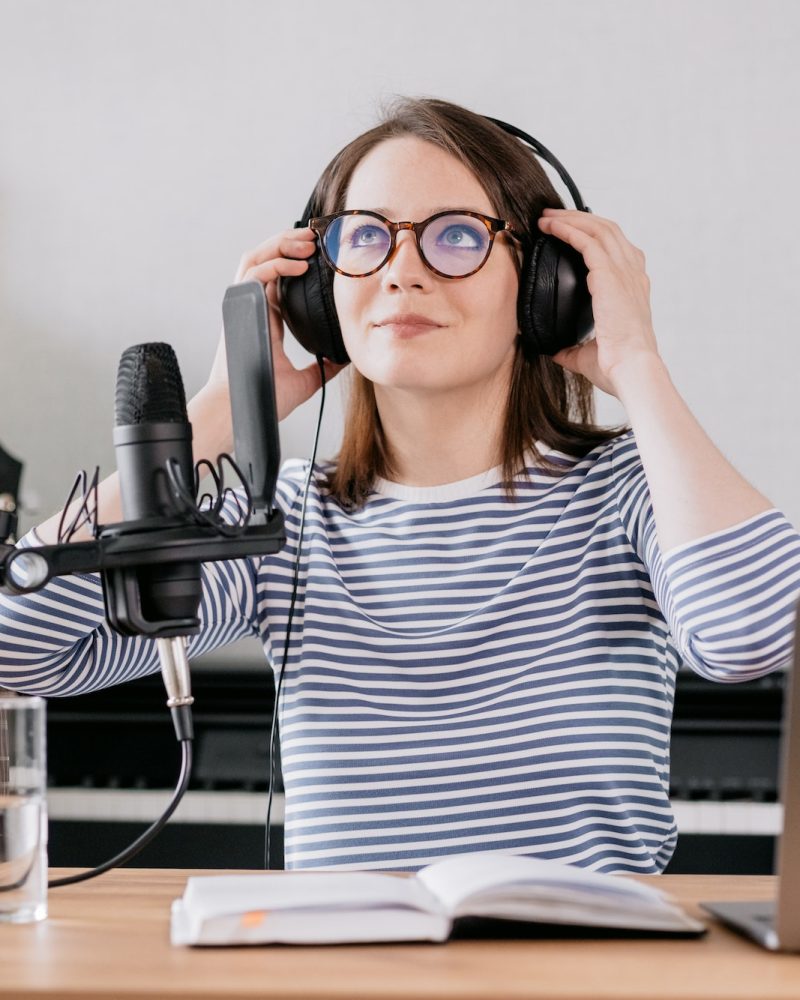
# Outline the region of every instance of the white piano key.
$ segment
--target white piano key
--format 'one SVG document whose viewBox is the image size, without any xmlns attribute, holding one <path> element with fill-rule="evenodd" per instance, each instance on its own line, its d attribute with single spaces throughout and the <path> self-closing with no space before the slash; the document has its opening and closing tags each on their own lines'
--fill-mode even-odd
<svg viewBox="0 0 800 1000">
<path fill-rule="evenodd" d="M 679 834 L 744 835 L 778 836 L 782 828 L 783 812 L 781 803 L 766 803 L 742 801 L 720 802 L 708 800 L 691 801 L 673 800 L 672 803 Z"/>
<path fill-rule="evenodd" d="M 748 835 L 752 833 L 754 818 L 754 810 L 746 807 L 752 804 L 736 801 L 724 803 L 725 808 L 717 813 L 721 816 L 722 833 Z"/>
<path fill-rule="evenodd" d="M 753 814 L 753 827 L 751 831 L 753 834 L 764 835 L 778 835 L 782 831 L 783 823 L 783 808 L 781 803 L 764 803 L 764 808 Z"/>
<path fill-rule="evenodd" d="M 166 791 L 125 789 L 52 788 L 47 792 L 48 812 L 50 819 L 65 820 L 127 822 L 152 822 L 164 811 L 172 795 Z M 187 791 L 170 822 L 199 823 L 233 825 L 262 825 L 266 822 L 267 793 L 232 791 Z M 281 825 L 284 819 L 284 793 L 276 793 L 273 799 L 271 825 Z"/>
</svg>

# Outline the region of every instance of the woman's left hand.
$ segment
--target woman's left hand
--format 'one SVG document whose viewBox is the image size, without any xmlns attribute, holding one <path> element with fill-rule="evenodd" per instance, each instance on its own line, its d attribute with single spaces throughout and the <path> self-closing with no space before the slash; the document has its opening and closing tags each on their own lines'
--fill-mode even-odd
<svg viewBox="0 0 800 1000">
<path fill-rule="evenodd" d="M 619 381 L 625 369 L 634 369 L 628 363 L 646 355 L 659 357 L 651 317 L 649 280 L 645 270 L 645 254 L 629 242 L 615 222 L 578 210 L 547 208 L 538 222 L 541 231 L 565 241 L 581 253 L 589 272 L 587 281 L 592 300 L 594 323 L 594 338 L 555 354 L 553 360 L 568 370 L 585 376 L 600 389 L 615 396 L 619 396 Z"/>
</svg>

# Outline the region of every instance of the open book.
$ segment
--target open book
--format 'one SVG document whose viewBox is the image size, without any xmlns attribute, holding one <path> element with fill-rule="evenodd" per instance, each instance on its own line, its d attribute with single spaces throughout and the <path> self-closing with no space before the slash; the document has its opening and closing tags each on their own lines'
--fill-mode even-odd
<svg viewBox="0 0 800 1000">
<path fill-rule="evenodd" d="M 535 858 L 494 853 L 473 853 L 433 863 L 409 878 L 384 872 L 298 871 L 189 877 L 183 897 L 172 903 L 171 938 L 174 945 L 309 944 L 447 940 L 459 918 L 482 918 L 666 933 L 702 934 L 705 926 L 687 915 L 661 891 L 628 878 L 600 873 Z"/>
</svg>

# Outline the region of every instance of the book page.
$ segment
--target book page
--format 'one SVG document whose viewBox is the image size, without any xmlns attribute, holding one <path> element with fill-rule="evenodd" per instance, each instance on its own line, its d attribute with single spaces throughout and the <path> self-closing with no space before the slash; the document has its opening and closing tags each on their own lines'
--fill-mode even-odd
<svg viewBox="0 0 800 1000">
<path fill-rule="evenodd" d="M 192 876 L 188 878 L 182 902 L 184 909 L 198 919 L 260 910 L 305 910 L 326 911 L 402 907 L 426 911 L 441 912 L 441 905 L 415 878 L 400 877 L 378 872 L 285 871 L 238 875 Z"/>
<path fill-rule="evenodd" d="M 598 906 L 616 905 L 634 910 L 638 907 L 647 909 L 664 903 L 665 896 L 656 889 L 623 877 L 598 873 L 552 861 L 519 855 L 511 855 L 492 852 L 480 852 L 460 855 L 430 865 L 417 873 L 417 879 L 441 900 L 447 912 L 453 916 L 469 912 L 469 902 L 481 898 L 488 904 L 492 899 L 501 904 L 508 897 L 519 900 L 520 896 L 535 902 L 539 889 L 543 897 L 553 900 L 562 895 L 565 899 L 578 896 L 589 904 L 596 899 Z"/>
</svg>

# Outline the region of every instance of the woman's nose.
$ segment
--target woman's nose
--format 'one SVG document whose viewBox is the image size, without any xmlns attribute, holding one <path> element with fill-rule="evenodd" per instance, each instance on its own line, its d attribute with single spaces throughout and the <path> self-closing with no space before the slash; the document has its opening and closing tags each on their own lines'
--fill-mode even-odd
<svg viewBox="0 0 800 1000">
<path fill-rule="evenodd" d="M 385 266 L 384 271 L 384 283 L 389 286 L 406 287 L 424 287 L 429 283 L 428 279 L 433 277 L 421 259 L 415 235 L 412 231 L 405 230 L 397 234 L 394 252 Z"/>
</svg>

